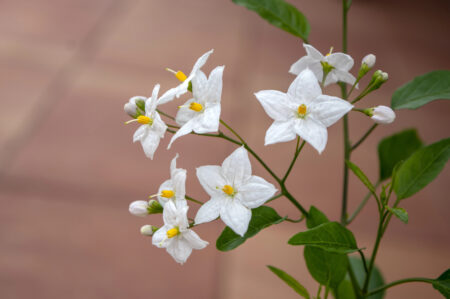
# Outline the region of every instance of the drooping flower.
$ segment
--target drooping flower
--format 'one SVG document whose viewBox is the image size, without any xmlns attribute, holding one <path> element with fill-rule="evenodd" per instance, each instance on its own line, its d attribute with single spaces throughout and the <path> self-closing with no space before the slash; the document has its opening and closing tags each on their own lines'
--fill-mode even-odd
<svg viewBox="0 0 450 299">
<path fill-rule="evenodd" d="M 199 70 L 196 75 L 192 80 L 193 94 L 193 98 L 187 101 L 184 105 L 180 106 L 176 118 L 176 122 L 181 125 L 181 127 L 172 138 L 169 144 L 168 148 L 170 148 L 172 143 L 178 138 L 193 131 L 196 133 L 201 134 L 218 131 L 220 118 L 221 107 L 220 105 L 222 89 L 222 78 L 224 66 L 219 66 L 212 71 L 208 79 L 204 73 Z"/>
<path fill-rule="evenodd" d="M 306 51 L 307 55 L 301 58 L 291 66 L 289 72 L 295 75 L 299 75 L 304 70 L 308 68 L 312 71 L 319 82 L 323 82 L 324 71 L 325 69 L 326 76 L 324 86 L 338 82 L 344 82 L 353 85 L 357 79 L 348 71 L 353 67 L 354 62 L 351 56 L 343 53 L 331 53 L 331 52 L 324 56 L 319 51 L 309 44 L 303 44 Z"/>
<path fill-rule="evenodd" d="M 177 153 L 176 156 L 172 159 L 170 167 L 170 179 L 166 180 L 159 188 L 157 196 L 160 203 L 164 207 L 167 202 L 171 200 L 177 205 L 187 205 L 185 197 L 186 192 L 185 191 L 186 173 L 186 169 L 176 168 L 176 161 L 178 157 Z"/>
<path fill-rule="evenodd" d="M 166 124 L 162 121 L 159 114 L 156 110 L 158 103 L 158 98 L 157 98 L 160 86 L 158 83 L 154 88 L 152 94 L 150 98 L 146 99 L 145 106 L 145 115 L 139 115 L 137 118 L 125 123 L 130 123 L 135 121 L 142 124 L 135 132 L 133 138 L 133 142 L 140 141 L 143 149 L 145 153 L 148 158 L 153 159 L 154 154 L 160 142 L 160 139 L 163 138 L 165 132 L 167 128 Z"/>
<path fill-rule="evenodd" d="M 307 69 L 299 74 L 289 87 L 287 94 L 276 90 L 265 90 L 257 92 L 255 95 L 263 107 L 265 111 L 275 121 L 267 131 L 265 138 L 265 145 L 281 142 L 286 142 L 295 139 L 297 135 L 309 143 L 320 153 L 324 150 L 327 142 L 327 128 L 335 123 L 344 115 L 351 110 L 353 106 L 348 102 L 339 98 L 323 94 L 314 74 L 311 70 Z"/>
<path fill-rule="evenodd" d="M 206 62 L 209 57 L 213 52 L 215 50 L 211 49 L 211 50 L 202 55 L 196 62 L 193 67 L 188 77 L 181 71 L 174 71 L 168 68 L 167 70 L 174 73 L 177 79 L 182 82 L 181 84 L 174 88 L 173 88 L 166 92 L 167 97 L 162 97 L 159 102 L 160 105 L 168 102 L 172 100 L 175 96 L 178 98 L 183 94 L 187 92 L 189 87 L 189 84 L 193 78 L 197 75 L 197 73 L 200 69 Z"/>
<path fill-rule="evenodd" d="M 396 116 L 395 112 L 389 107 L 383 105 L 379 105 L 379 106 L 373 108 L 365 109 L 364 113 L 365 113 L 372 118 L 371 119 L 376 123 L 381 124 L 389 124 L 391 123 L 395 120 Z"/>
<path fill-rule="evenodd" d="M 210 165 L 197 168 L 197 176 L 201 184 L 207 193 L 211 196 L 210 200 L 201 206 L 195 218 L 195 224 L 209 222 L 220 216 L 223 222 L 235 232 L 242 236 L 246 233 L 251 217 L 251 209 L 256 208 L 262 205 L 276 193 L 276 188 L 261 177 L 251 175 L 251 166 L 246 149 L 241 146 L 223 161 L 222 166 L 214 166 Z"/>
<path fill-rule="evenodd" d="M 167 252 L 179 263 L 183 264 L 190 255 L 193 249 L 204 249 L 209 243 L 201 239 L 193 230 L 189 229 L 189 225 L 187 215 L 188 205 L 177 206 L 171 201 L 169 201 L 165 204 L 163 214 L 164 226 L 158 229 L 153 235 L 152 244 L 160 248 L 166 248 Z"/>
<path fill-rule="evenodd" d="M 140 107 L 144 108 L 145 104 L 145 102 L 147 98 L 142 96 L 135 96 L 131 98 L 130 98 L 128 102 L 124 105 L 124 111 L 129 115 L 134 118 L 136 118 L 144 112 L 145 111 L 138 107 Z"/>
</svg>

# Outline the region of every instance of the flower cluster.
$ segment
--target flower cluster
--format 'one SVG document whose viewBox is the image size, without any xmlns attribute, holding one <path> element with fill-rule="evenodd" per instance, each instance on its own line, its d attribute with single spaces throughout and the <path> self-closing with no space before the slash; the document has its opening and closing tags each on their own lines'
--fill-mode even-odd
<svg viewBox="0 0 450 299">
<path fill-rule="evenodd" d="M 222 165 L 208 165 L 198 167 L 196 173 L 198 180 L 210 198 L 207 202 L 203 203 L 186 195 L 186 184 L 187 170 L 177 167 L 178 153 L 173 159 L 170 165 L 170 178 L 161 184 L 156 194 L 150 196 L 150 201 L 137 200 L 131 203 L 129 209 L 131 214 L 142 217 L 162 213 L 164 224 L 161 228 L 151 225 L 144 225 L 141 229 L 142 235 L 151 236 L 153 245 L 165 249 L 178 263 L 184 263 L 190 255 L 193 249 L 204 249 L 208 244 L 191 229 L 197 225 L 220 219 L 238 235 L 245 236 L 252 217 L 252 210 L 263 205 L 269 200 L 277 196 L 277 188 L 261 177 L 252 175 L 252 169 L 247 150 L 248 146 L 239 136 L 222 121 L 240 140 L 233 142 L 241 145 L 223 161 Z M 304 44 L 307 54 L 291 66 L 290 72 L 296 75 L 286 93 L 274 90 L 262 90 L 254 94 L 266 112 L 274 121 L 266 133 L 264 145 L 303 139 L 320 153 L 325 149 L 328 137 L 326 129 L 352 110 L 363 112 L 379 123 L 390 123 L 395 116 L 390 108 L 383 106 L 373 108 L 357 109 L 347 100 L 323 94 L 322 88 L 332 83 L 338 82 L 352 85 L 351 91 L 358 86 L 358 82 L 374 65 L 376 59 L 373 55 L 365 57 L 357 78 L 349 73 L 354 63 L 349 55 L 341 53 L 330 53 L 324 56 L 312 46 Z M 188 77 L 183 72 L 170 70 L 181 83 L 158 97 L 160 86 L 156 84 L 150 97 L 134 96 L 124 106 L 125 112 L 133 119 L 125 123 L 137 122 L 142 125 L 134 132 L 133 141 L 140 141 L 147 158 L 153 159 L 154 154 L 166 132 L 173 134 L 168 146 L 169 150 L 174 140 L 191 133 L 199 135 L 219 132 L 221 107 L 222 81 L 224 66 L 216 66 L 207 77 L 201 69 L 214 50 L 211 50 L 199 57 Z M 180 106 L 175 118 L 157 110 L 159 106 L 174 100 L 191 91 L 192 96 Z M 368 93 L 376 89 L 388 79 L 380 70 L 363 92 Z M 188 200 L 202 204 L 193 221 L 188 218 Z M 177 125 L 165 124 L 160 115 L 166 116 L 176 122 Z M 279 184 L 279 179 L 271 173 Z"/>
</svg>

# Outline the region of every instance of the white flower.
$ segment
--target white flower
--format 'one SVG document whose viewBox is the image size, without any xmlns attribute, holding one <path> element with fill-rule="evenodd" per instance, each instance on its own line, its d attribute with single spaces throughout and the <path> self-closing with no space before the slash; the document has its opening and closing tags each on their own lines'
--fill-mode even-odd
<svg viewBox="0 0 450 299">
<path fill-rule="evenodd" d="M 141 217 L 145 217 L 145 216 L 149 215 L 148 209 L 149 205 L 147 201 L 140 200 L 132 202 L 129 206 L 129 212 L 133 215 Z"/>
<path fill-rule="evenodd" d="M 266 145 L 293 140 L 298 135 L 310 144 L 320 153 L 324 150 L 327 142 L 327 128 L 335 123 L 344 115 L 351 110 L 353 106 L 348 102 L 336 97 L 323 95 L 320 87 L 312 71 L 307 69 L 299 74 L 289 87 L 287 94 L 279 91 L 271 90 L 265 90 L 257 92 L 255 95 L 262 105 L 267 114 L 275 120 L 266 133 L 265 140 Z"/>
<path fill-rule="evenodd" d="M 163 104 L 168 102 L 172 100 L 175 96 L 178 98 L 183 94 L 188 91 L 189 83 L 197 74 L 201 67 L 205 64 L 207 60 L 214 50 L 212 48 L 211 50 L 202 55 L 196 62 L 193 67 L 188 77 L 183 72 L 179 71 L 176 72 L 170 69 L 167 70 L 174 73 L 178 80 L 182 82 L 181 84 L 176 87 L 171 89 L 164 94 L 167 95 L 161 98 L 158 104 Z"/>
<path fill-rule="evenodd" d="M 127 102 L 124 106 L 124 111 L 129 115 L 133 117 L 135 117 L 138 115 L 137 111 L 138 109 L 137 102 L 145 103 L 145 102 L 147 98 L 142 96 L 135 96 L 131 98 L 130 97 L 129 102 Z"/>
<path fill-rule="evenodd" d="M 395 112 L 389 107 L 381 105 L 370 109 L 370 115 L 372 119 L 375 123 L 382 124 L 389 124 L 393 122 L 395 120 L 396 116 Z"/>
<path fill-rule="evenodd" d="M 185 193 L 186 169 L 176 168 L 176 161 L 178 157 L 177 153 L 171 162 L 170 169 L 170 179 L 165 181 L 159 188 L 157 196 L 160 203 L 164 207 L 166 203 L 171 199 L 177 206 L 181 204 L 187 205 L 185 197 Z"/>
<path fill-rule="evenodd" d="M 186 205 L 177 207 L 172 201 L 168 201 L 165 205 L 163 213 L 164 226 L 157 230 L 153 235 L 152 244 L 160 248 L 166 248 L 167 252 L 179 263 L 183 264 L 190 255 L 193 249 L 204 249 L 208 244 L 208 242 L 204 241 L 193 231 L 188 228 L 189 226 L 187 216 L 188 205 Z"/>
<path fill-rule="evenodd" d="M 362 59 L 362 63 L 363 65 L 365 64 L 369 69 L 373 67 L 375 64 L 376 60 L 376 56 L 372 54 L 368 54 Z"/>
<path fill-rule="evenodd" d="M 348 71 L 353 67 L 354 62 L 351 56 L 343 53 L 330 53 L 324 56 L 315 48 L 308 44 L 303 44 L 306 51 L 307 55 L 303 57 L 292 65 L 289 72 L 295 75 L 297 75 L 307 68 L 311 69 L 318 81 L 322 82 L 324 73 L 322 64 L 325 64 L 331 67 L 331 69 L 326 77 L 324 84 L 324 86 L 341 81 L 353 85 L 357 79 Z"/>
<path fill-rule="evenodd" d="M 190 133 L 193 131 L 196 133 L 201 134 L 218 131 L 220 118 L 221 107 L 220 105 L 222 89 L 222 78 L 224 66 L 219 66 L 212 71 L 208 79 L 204 73 L 199 70 L 196 75 L 192 80 L 193 92 L 193 98 L 187 101 L 184 105 L 180 107 L 176 117 L 176 122 L 182 126 L 171 139 L 168 148 L 170 148 L 172 143 L 179 137 Z"/>
<path fill-rule="evenodd" d="M 156 110 L 158 102 L 157 98 L 160 86 L 158 83 L 154 88 L 151 97 L 146 100 L 145 105 L 145 115 L 141 115 L 136 118 L 138 119 L 126 122 L 128 123 L 136 121 L 143 125 L 139 127 L 134 134 L 133 138 L 133 142 L 140 141 L 142 145 L 143 149 L 145 153 L 148 158 L 153 159 L 154 152 L 155 152 L 167 128 L 166 124 L 161 120 L 160 116 Z"/>
<path fill-rule="evenodd" d="M 243 236 L 247 230 L 251 217 L 251 209 L 256 208 L 262 205 L 275 194 L 276 190 L 274 186 L 260 177 L 251 175 L 251 166 L 246 149 L 242 147 L 240 147 L 224 160 L 222 166 L 214 166 L 210 165 L 197 168 L 197 176 L 201 184 L 207 193 L 211 196 L 210 200 L 201 206 L 195 218 L 195 224 L 209 222 L 220 216 L 224 223 L 239 235 Z"/>
</svg>

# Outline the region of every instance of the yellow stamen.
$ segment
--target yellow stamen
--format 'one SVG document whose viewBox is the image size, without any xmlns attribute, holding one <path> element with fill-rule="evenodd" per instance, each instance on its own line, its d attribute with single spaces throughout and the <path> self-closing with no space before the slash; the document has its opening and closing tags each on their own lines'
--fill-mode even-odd
<svg viewBox="0 0 450 299">
<path fill-rule="evenodd" d="M 195 102 L 191 102 L 193 103 L 190 103 L 189 109 L 193 110 L 197 112 L 201 111 L 203 110 L 203 106 L 200 104 Z"/>
<path fill-rule="evenodd" d="M 301 117 L 305 116 L 307 112 L 307 108 L 305 104 L 301 104 L 298 108 L 298 113 L 300 117 Z"/>
<path fill-rule="evenodd" d="M 333 47 L 331 47 L 329 53 L 326 54 L 326 56 L 327 56 L 331 55 L 333 51 Z"/>
<path fill-rule="evenodd" d="M 175 227 L 167 231 L 167 233 L 166 233 L 168 238 L 172 238 L 178 235 L 180 232 L 178 227 Z"/>
<path fill-rule="evenodd" d="M 229 185 L 224 185 L 222 189 L 222 191 L 228 195 L 233 195 L 234 191 L 233 187 Z"/>
<path fill-rule="evenodd" d="M 137 121 L 138 123 L 143 124 L 150 124 L 152 123 L 152 119 L 151 118 L 146 116 L 140 115 L 139 117 L 138 115 Z"/>
<path fill-rule="evenodd" d="M 187 76 L 181 71 L 175 71 L 169 68 L 166 68 L 166 70 L 174 74 L 177 79 L 182 82 L 184 82 L 187 78 Z"/>
<path fill-rule="evenodd" d="M 174 196 L 174 192 L 171 190 L 162 190 L 161 193 L 161 197 L 168 198 L 172 198 Z"/>
</svg>

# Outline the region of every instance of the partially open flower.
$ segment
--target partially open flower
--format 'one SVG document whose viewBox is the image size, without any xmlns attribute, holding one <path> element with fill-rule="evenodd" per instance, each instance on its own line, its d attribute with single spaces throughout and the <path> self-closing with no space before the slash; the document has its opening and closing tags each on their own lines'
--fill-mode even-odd
<svg viewBox="0 0 450 299">
<path fill-rule="evenodd" d="M 381 105 L 376 107 L 368 109 L 369 110 L 368 114 L 372 119 L 375 122 L 379 124 L 389 124 L 393 122 L 395 120 L 396 116 L 395 112 L 389 107 Z"/>
</svg>

